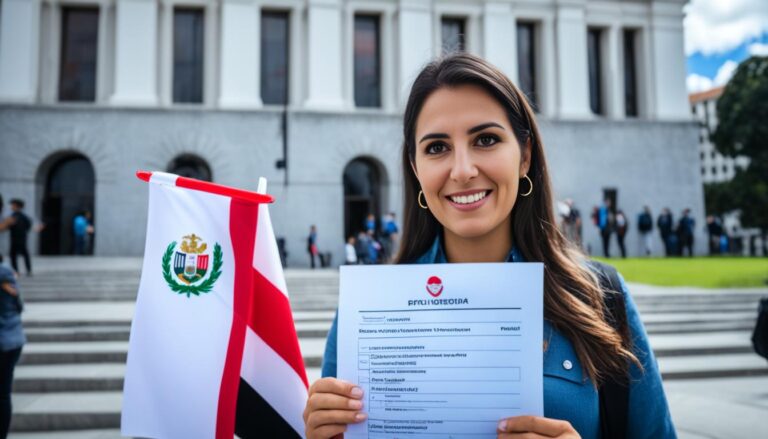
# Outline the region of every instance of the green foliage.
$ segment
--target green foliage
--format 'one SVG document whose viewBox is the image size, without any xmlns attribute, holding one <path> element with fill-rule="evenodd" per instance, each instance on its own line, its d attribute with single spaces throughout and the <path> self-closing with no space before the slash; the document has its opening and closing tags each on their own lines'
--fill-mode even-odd
<svg viewBox="0 0 768 439">
<path fill-rule="evenodd" d="M 764 231 L 768 230 L 768 57 L 759 57 L 753 56 L 740 64 L 717 103 L 718 126 L 711 138 L 717 150 L 722 154 L 728 156 L 746 156 L 751 161 L 746 169 L 738 170 L 733 180 L 724 183 L 705 185 L 705 191 L 708 212 L 713 213 L 721 213 L 736 209 L 741 210 L 741 222 L 744 227 L 757 227 Z"/>
<path fill-rule="evenodd" d="M 214 256 L 212 271 L 209 277 L 201 285 L 183 285 L 176 282 L 171 274 L 170 265 L 171 257 L 176 246 L 175 240 L 167 248 L 163 256 L 162 261 L 163 276 L 168 285 L 171 290 L 180 294 L 186 294 L 188 298 L 193 294 L 198 296 L 202 293 L 207 293 L 211 291 L 213 286 L 221 274 L 221 268 L 223 261 L 223 254 L 219 243 L 215 244 L 213 258 Z"/>
</svg>

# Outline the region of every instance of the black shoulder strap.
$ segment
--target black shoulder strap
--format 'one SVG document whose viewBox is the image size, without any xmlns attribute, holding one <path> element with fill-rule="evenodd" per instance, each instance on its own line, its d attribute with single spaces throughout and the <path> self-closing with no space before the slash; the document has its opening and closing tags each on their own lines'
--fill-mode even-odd
<svg viewBox="0 0 768 439">
<path fill-rule="evenodd" d="M 607 376 L 599 388 L 599 395 L 601 438 L 622 439 L 626 437 L 629 406 L 629 382 L 627 376 Z M 604 294 L 604 310 L 609 324 L 616 329 L 624 341 L 628 342 L 630 335 L 627 320 L 625 302 L 620 280 L 616 269 L 608 265 L 595 261 L 590 261 L 590 267 L 597 276 Z"/>
</svg>

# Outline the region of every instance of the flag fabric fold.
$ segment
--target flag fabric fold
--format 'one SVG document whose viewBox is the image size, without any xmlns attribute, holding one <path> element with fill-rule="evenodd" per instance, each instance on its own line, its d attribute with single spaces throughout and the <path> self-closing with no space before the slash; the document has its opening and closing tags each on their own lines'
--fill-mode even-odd
<svg viewBox="0 0 768 439">
<path fill-rule="evenodd" d="M 123 435 L 150 438 L 203 438 L 230 439 L 236 434 L 243 439 L 259 437 L 303 438 L 302 412 L 307 399 L 307 380 L 267 205 L 266 182 L 261 181 L 259 194 L 167 174 L 139 173 L 140 178 L 150 181 L 149 211 L 143 269 L 131 332 L 125 381 L 121 430 Z"/>
</svg>

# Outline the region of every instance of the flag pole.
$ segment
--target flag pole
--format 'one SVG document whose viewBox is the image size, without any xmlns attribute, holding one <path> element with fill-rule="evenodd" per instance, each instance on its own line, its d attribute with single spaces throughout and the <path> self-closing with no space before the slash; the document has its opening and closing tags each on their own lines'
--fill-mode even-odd
<svg viewBox="0 0 768 439">
<path fill-rule="evenodd" d="M 199 191 L 236 198 L 260 204 L 274 202 L 274 197 L 265 193 L 261 193 L 249 191 L 191 178 L 178 176 L 174 174 L 167 173 L 138 170 L 135 175 L 141 180 L 146 182 L 150 182 L 152 176 L 162 177 L 168 184 Z"/>
</svg>

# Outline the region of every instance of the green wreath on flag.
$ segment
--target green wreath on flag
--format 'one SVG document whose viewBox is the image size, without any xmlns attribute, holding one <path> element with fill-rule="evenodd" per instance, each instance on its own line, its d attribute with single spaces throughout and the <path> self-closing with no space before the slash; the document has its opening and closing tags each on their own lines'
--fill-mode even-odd
<svg viewBox="0 0 768 439">
<path fill-rule="evenodd" d="M 198 296 L 202 293 L 209 293 L 217 280 L 221 274 L 221 268 L 223 261 L 223 256 L 221 248 L 219 244 L 215 244 L 213 255 L 213 266 L 210 275 L 205 281 L 198 285 L 183 285 L 176 282 L 171 274 L 171 258 L 176 245 L 176 240 L 168 245 L 162 259 L 162 264 L 163 276 L 169 287 L 173 291 L 179 294 L 186 294 L 188 298 L 193 294 Z"/>
</svg>

